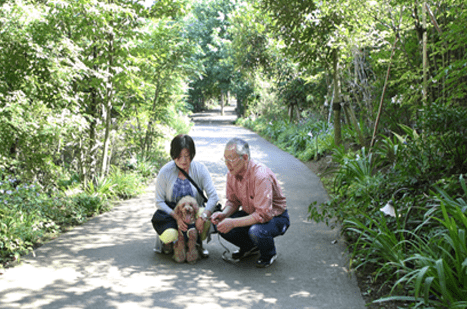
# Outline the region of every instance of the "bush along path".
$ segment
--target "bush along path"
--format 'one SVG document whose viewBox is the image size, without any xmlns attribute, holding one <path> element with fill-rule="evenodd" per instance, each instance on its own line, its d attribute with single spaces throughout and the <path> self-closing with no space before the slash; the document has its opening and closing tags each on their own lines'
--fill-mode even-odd
<svg viewBox="0 0 467 309">
<path fill-rule="evenodd" d="M 154 178 L 156 165 L 145 161 L 137 163 L 134 169 L 124 171 L 113 166 L 107 178 L 100 178 L 90 183 L 84 188 L 74 176 L 59 182 L 58 189 L 46 190 L 38 182 L 28 183 L 0 169 L 0 274 L 6 268 L 20 260 L 21 256 L 33 251 L 44 243 L 66 231 L 85 222 L 95 216 L 110 210 L 119 200 L 131 198 L 144 192 L 147 182 Z"/>
</svg>

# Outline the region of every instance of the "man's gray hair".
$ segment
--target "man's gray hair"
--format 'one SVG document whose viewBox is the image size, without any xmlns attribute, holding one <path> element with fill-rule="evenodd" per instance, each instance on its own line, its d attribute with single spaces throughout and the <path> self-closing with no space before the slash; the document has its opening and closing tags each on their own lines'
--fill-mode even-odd
<svg viewBox="0 0 467 309">
<path fill-rule="evenodd" d="M 240 156 L 243 156 L 244 154 L 248 154 L 248 159 L 252 158 L 250 156 L 250 151 L 248 143 L 244 140 L 239 138 L 232 138 L 226 145 L 226 149 L 233 145 L 235 146 L 236 153 Z"/>
</svg>

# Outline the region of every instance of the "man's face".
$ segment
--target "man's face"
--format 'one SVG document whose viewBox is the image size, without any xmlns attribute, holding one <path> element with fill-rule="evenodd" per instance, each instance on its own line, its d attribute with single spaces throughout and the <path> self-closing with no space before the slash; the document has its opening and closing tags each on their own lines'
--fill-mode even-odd
<svg viewBox="0 0 467 309">
<path fill-rule="evenodd" d="M 224 150 L 224 160 L 227 167 L 229 171 L 233 176 L 237 176 L 245 171 L 247 167 L 248 162 L 247 160 L 248 156 L 246 155 L 240 156 L 236 153 L 235 146 L 230 146 Z"/>
</svg>

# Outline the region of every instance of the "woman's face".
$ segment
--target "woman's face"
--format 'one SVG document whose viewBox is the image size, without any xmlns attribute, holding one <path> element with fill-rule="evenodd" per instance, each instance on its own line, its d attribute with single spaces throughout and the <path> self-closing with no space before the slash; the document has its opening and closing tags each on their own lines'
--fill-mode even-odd
<svg viewBox="0 0 467 309">
<path fill-rule="evenodd" d="M 184 148 L 180 153 L 179 157 L 174 159 L 175 162 L 177 166 L 184 170 L 188 172 L 190 166 L 191 160 L 190 154 L 188 149 L 186 148 Z"/>
</svg>

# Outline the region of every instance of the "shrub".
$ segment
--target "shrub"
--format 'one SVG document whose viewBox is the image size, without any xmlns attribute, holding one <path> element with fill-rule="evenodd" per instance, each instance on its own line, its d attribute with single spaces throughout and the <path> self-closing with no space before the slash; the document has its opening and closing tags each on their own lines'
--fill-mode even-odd
<svg viewBox="0 0 467 309">
<path fill-rule="evenodd" d="M 111 187 L 111 191 L 116 195 L 121 198 L 127 199 L 138 195 L 142 193 L 144 189 L 143 186 L 145 183 L 142 177 L 138 174 L 134 173 L 124 172 L 120 169 L 118 167 L 112 166 L 109 176 L 109 183 L 112 183 Z"/>
<path fill-rule="evenodd" d="M 2 262 L 12 258 L 19 258 L 20 255 L 25 254 L 31 250 L 36 243 L 40 243 L 43 239 L 59 233 L 62 226 L 82 223 L 85 219 L 86 215 L 84 211 L 78 207 L 67 197 L 56 191 L 56 196 L 52 197 L 44 192 L 43 188 L 36 183 L 30 184 L 20 182 L 16 179 L 8 175 L 3 175 L 3 179 L 0 183 L 0 257 Z"/>
<path fill-rule="evenodd" d="M 438 209 L 442 216 L 438 218 L 437 213 L 433 212 L 430 218 L 440 224 L 431 237 L 418 238 L 410 243 L 414 254 L 407 257 L 401 264 L 403 266 L 400 272 L 404 274 L 393 286 L 403 285 L 409 288 L 410 296 L 395 296 L 384 298 L 378 301 L 397 300 L 411 301 L 415 303 L 416 307 L 425 306 L 436 308 L 467 308 L 466 298 L 467 292 L 467 217 L 465 213 L 467 204 L 463 198 L 454 199 L 438 188 L 437 198 L 440 204 Z M 467 196 L 467 188 L 461 175 L 460 180 L 465 196 Z M 406 267 L 411 264 L 414 267 Z"/>
<path fill-rule="evenodd" d="M 72 197 L 73 203 L 79 208 L 83 210 L 84 214 L 88 217 L 90 217 L 108 210 L 111 208 L 108 200 L 103 196 L 96 193 L 91 194 L 85 193 L 80 193 Z"/>
<path fill-rule="evenodd" d="M 316 158 L 325 153 L 330 151 L 334 146 L 333 127 L 326 122 L 317 120 L 313 116 L 298 123 L 291 123 L 286 120 L 280 119 L 268 119 L 264 117 L 259 117 L 255 119 L 249 118 L 238 119 L 237 123 L 253 130 L 262 136 L 268 139 L 280 148 L 288 152 L 303 161 L 307 161 Z"/>
</svg>

